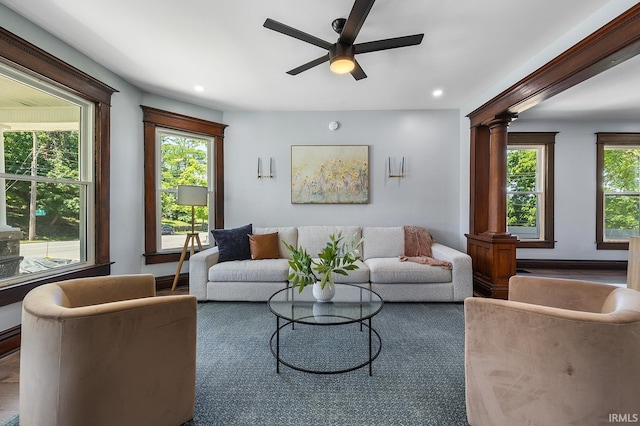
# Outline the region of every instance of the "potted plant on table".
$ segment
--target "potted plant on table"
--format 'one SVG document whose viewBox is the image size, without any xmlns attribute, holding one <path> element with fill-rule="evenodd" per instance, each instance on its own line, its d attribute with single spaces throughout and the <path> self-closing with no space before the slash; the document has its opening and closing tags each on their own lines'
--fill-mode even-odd
<svg viewBox="0 0 640 426">
<path fill-rule="evenodd" d="M 348 275 L 348 271 L 360 269 L 356 262 L 360 256 L 359 249 L 365 238 L 358 239 L 356 234 L 346 238 L 341 233 L 329 235 L 329 242 L 318 254 L 317 260 L 312 258 L 303 247 L 295 248 L 285 242 L 285 245 L 293 258 L 288 262 L 292 271 L 287 278 L 291 283 L 293 287 L 298 287 L 301 293 L 306 285 L 314 284 L 314 295 L 318 301 L 329 301 L 335 293 L 334 281 L 332 273 L 343 275 Z"/>
</svg>

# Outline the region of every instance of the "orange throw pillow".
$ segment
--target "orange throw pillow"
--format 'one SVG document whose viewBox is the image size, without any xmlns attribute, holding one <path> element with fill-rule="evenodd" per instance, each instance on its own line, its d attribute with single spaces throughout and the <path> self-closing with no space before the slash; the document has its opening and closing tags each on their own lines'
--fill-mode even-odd
<svg viewBox="0 0 640 426">
<path fill-rule="evenodd" d="M 262 259 L 276 259 L 280 257 L 278 238 L 278 232 L 267 234 L 258 234 L 248 235 L 250 247 L 251 259 L 255 260 Z"/>
</svg>

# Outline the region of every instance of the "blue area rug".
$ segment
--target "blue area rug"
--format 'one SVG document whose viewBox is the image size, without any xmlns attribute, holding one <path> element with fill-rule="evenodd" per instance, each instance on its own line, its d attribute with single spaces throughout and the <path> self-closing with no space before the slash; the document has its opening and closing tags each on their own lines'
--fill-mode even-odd
<svg viewBox="0 0 640 426">
<path fill-rule="evenodd" d="M 15 415 L 10 418 L 10 419 L 0 422 L 0 426 L 18 426 L 19 424 L 19 418 L 18 414 Z"/>
<path fill-rule="evenodd" d="M 276 362 L 270 350 L 269 341 L 277 322 L 265 303 L 241 303 L 209 302 L 198 304 L 198 332 L 195 417 L 187 425 L 450 425 L 467 425 L 464 388 L 464 320 L 462 304 L 444 303 L 419 304 L 407 303 L 386 304 L 373 321 L 373 326 L 382 336 L 382 351 L 373 364 L 373 376 L 369 376 L 367 367 L 347 373 L 335 375 L 319 375 L 300 372 L 281 365 L 280 375 L 276 371 Z M 358 325 L 330 327 L 296 325 L 295 331 L 288 330 L 282 335 L 281 346 L 290 361 L 315 368 L 339 368 L 360 363 L 368 354 L 368 332 L 360 332 Z"/>
</svg>

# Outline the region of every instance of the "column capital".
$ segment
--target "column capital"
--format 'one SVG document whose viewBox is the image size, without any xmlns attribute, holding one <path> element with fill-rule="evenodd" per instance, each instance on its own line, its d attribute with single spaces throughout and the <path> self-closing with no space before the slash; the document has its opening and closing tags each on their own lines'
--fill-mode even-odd
<svg viewBox="0 0 640 426">
<path fill-rule="evenodd" d="M 505 112 L 495 116 L 495 118 L 487 123 L 487 126 L 491 129 L 502 127 L 508 127 L 511 122 L 518 118 L 518 114 L 516 113 Z"/>
</svg>

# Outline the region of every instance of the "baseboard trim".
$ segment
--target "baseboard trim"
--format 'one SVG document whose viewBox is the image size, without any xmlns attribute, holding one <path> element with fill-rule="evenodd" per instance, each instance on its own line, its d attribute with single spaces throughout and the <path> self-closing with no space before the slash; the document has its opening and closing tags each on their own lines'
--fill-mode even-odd
<svg viewBox="0 0 640 426">
<path fill-rule="evenodd" d="M 156 282 L 156 290 L 171 289 L 173 285 L 173 281 L 176 276 L 172 275 L 170 276 L 163 276 L 155 278 Z M 180 274 L 177 284 L 177 287 L 188 286 L 189 282 L 189 273 Z"/>
<path fill-rule="evenodd" d="M 517 259 L 516 263 L 518 269 L 534 268 L 545 269 L 574 269 L 597 270 L 627 270 L 627 260 L 570 260 L 548 259 Z"/>
<path fill-rule="evenodd" d="M 0 331 L 0 358 L 20 348 L 21 340 L 21 327 L 22 326 L 18 325 L 3 331 Z"/>
</svg>

